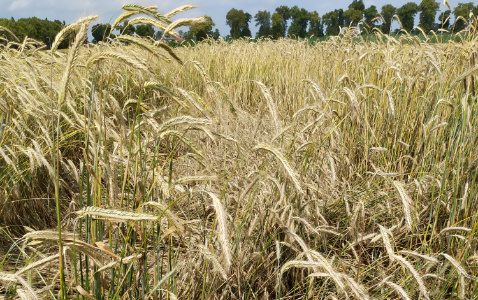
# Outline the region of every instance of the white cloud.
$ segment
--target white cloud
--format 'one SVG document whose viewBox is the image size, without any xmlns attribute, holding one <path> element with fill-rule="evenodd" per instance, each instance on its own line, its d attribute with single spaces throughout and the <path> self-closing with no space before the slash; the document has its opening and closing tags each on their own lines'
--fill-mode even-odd
<svg viewBox="0 0 478 300">
<path fill-rule="evenodd" d="M 29 0 L 15 0 L 9 5 L 8 10 L 10 11 L 14 11 L 26 8 L 30 5 L 31 1 Z"/>
</svg>

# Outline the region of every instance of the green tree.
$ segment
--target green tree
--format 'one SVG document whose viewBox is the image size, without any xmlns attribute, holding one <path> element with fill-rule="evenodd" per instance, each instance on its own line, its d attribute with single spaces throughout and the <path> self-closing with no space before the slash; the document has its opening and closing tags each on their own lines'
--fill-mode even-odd
<svg viewBox="0 0 478 300">
<path fill-rule="evenodd" d="M 137 25 L 135 31 L 138 36 L 145 37 L 153 37 L 155 32 L 154 28 L 151 25 L 147 24 L 139 24 L 141 25 Z"/>
<path fill-rule="evenodd" d="M 345 22 L 343 14 L 344 14 L 343 10 L 341 9 L 335 10 L 327 13 L 323 15 L 322 19 L 323 21 L 323 25 L 326 26 L 326 35 L 329 36 L 334 36 L 340 34 L 340 27 L 343 27 Z"/>
<path fill-rule="evenodd" d="M 285 34 L 283 25 L 282 21 L 282 16 L 278 13 L 274 13 L 271 18 L 272 24 L 271 33 L 274 39 L 277 39 L 281 37 L 284 37 Z"/>
<path fill-rule="evenodd" d="M 188 31 L 183 34 L 183 38 L 185 41 L 189 41 L 194 40 L 194 35 L 190 30 Z"/>
<path fill-rule="evenodd" d="M 360 22 L 362 19 L 363 12 L 361 11 L 359 11 L 353 8 L 350 8 L 344 12 L 345 24 L 347 26 L 357 26 L 358 22 Z"/>
<path fill-rule="evenodd" d="M 370 29 L 374 27 L 375 26 L 373 21 L 372 20 L 377 17 L 378 13 L 377 9 L 375 5 L 371 5 L 369 8 L 365 9 L 363 14 L 364 16 L 364 21 L 365 23 Z"/>
<path fill-rule="evenodd" d="M 470 13 L 471 12 L 472 12 L 474 7 L 472 2 L 468 2 L 470 3 L 458 3 L 453 12 L 453 13 L 455 17 L 454 29 L 453 27 L 454 32 L 458 32 L 465 29 L 466 27 L 466 23 L 462 20 L 457 18 L 461 17 L 468 21 Z"/>
<path fill-rule="evenodd" d="M 19 28 L 16 21 L 12 17 L 11 19 L 1 18 L 0 21 L 0 26 L 7 28 L 19 39 L 20 39 L 25 36 L 25 34 L 21 28 Z M 2 35 L 9 41 L 14 40 L 16 40 L 15 37 L 6 31 L 2 31 Z"/>
<path fill-rule="evenodd" d="M 329 36 L 338 35 L 339 31 L 337 23 L 337 15 L 336 10 L 333 11 L 325 13 L 322 18 L 325 29 L 326 35 Z"/>
<path fill-rule="evenodd" d="M 408 2 L 401 7 L 397 9 L 397 14 L 400 20 L 403 27 L 407 32 L 411 32 L 413 30 L 414 24 L 414 19 L 419 10 L 419 6 L 415 3 L 411 2 Z"/>
<path fill-rule="evenodd" d="M 439 27 L 442 29 L 448 30 L 450 26 L 450 23 L 449 18 L 451 14 L 451 10 L 447 10 L 443 12 L 442 12 L 439 17 Z"/>
<path fill-rule="evenodd" d="M 307 26 L 309 21 L 308 16 L 309 18 L 308 11 L 303 8 L 298 9 L 300 8 L 297 6 L 295 6 L 290 9 L 290 13 L 292 20 L 288 33 L 289 36 L 293 36 L 301 38 L 305 38 L 307 34 Z"/>
<path fill-rule="evenodd" d="M 111 31 L 111 25 L 109 24 L 96 24 L 91 28 L 93 39 L 94 37 L 94 42 L 105 41 L 108 36 L 110 31 Z"/>
<path fill-rule="evenodd" d="M 433 0 L 422 0 L 419 6 L 420 15 L 419 18 L 419 27 L 424 30 L 425 33 L 427 33 L 431 30 L 435 30 L 435 22 L 436 14 L 439 8 L 439 3 Z"/>
<path fill-rule="evenodd" d="M 207 35 L 213 36 L 212 28 L 216 25 L 215 24 L 212 19 L 212 18 L 208 16 L 203 16 L 206 20 L 206 22 L 198 23 L 191 26 L 190 25 L 190 30 L 194 36 L 195 36 L 197 41 L 201 41 L 207 38 L 209 36 Z"/>
<path fill-rule="evenodd" d="M 365 9 L 365 6 L 362 0 L 353 0 L 353 2 L 348 6 L 348 10 L 346 10 L 343 14 L 343 15 L 345 19 L 345 26 L 350 26 L 348 25 L 356 26 L 361 21 L 363 17 L 363 13 Z"/>
<path fill-rule="evenodd" d="M 290 9 L 288 6 L 283 6 L 285 5 L 278 7 L 277 7 L 275 11 L 280 15 L 282 20 L 281 23 L 283 34 L 283 38 L 287 32 L 288 27 L 287 23 L 290 18 L 291 18 Z"/>
<path fill-rule="evenodd" d="M 218 29 L 216 28 L 214 32 L 212 34 L 213 39 L 218 40 L 220 36 L 220 33 Z"/>
<path fill-rule="evenodd" d="M 318 37 L 323 37 L 324 35 L 323 29 L 323 24 L 321 19 L 317 11 L 313 11 L 308 13 L 309 25 L 308 35 L 309 37 L 313 36 Z"/>
<path fill-rule="evenodd" d="M 382 25 L 381 31 L 386 34 L 389 34 L 391 31 L 391 25 L 393 16 L 395 15 L 397 10 L 393 5 L 389 4 L 382 6 L 381 10 L 381 14 L 383 18 L 384 23 Z"/>
<path fill-rule="evenodd" d="M 154 35 L 154 40 L 160 40 L 163 36 L 163 31 L 159 30 L 157 30 Z M 180 33 L 179 33 L 180 35 L 182 34 Z"/>
<path fill-rule="evenodd" d="M 347 7 L 350 9 L 354 9 L 359 11 L 363 11 L 365 10 L 365 6 L 363 2 L 363 0 L 353 0 L 351 4 Z"/>
<path fill-rule="evenodd" d="M 233 8 L 227 13 L 226 18 L 226 24 L 231 27 L 230 32 L 230 34 L 231 38 L 236 39 L 240 38 L 242 34 L 242 30 L 246 25 L 246 18 L 245 14 L 243 10 L 238 10 L 234 8 Z"/>
<path fill-rule="evenodd" d="M 259 26 L 259 29 L 256 35 L 256 37 L 266 37 L 270 35 L 271 33 L 271 13 L 265 10 L 263 11 L 258 11 L 254 17 L 255 23 L 256 21 L 255 27 Z"/>
<path fill-rule="evenodd" d="M 249 23 L 253 16 L 246 12 L 247 13 L 244 13 L 245 22 L 245 26 L 241 29 L 241 37 L 251 37 L 252 35 L 252 34 L 249 27 Z"/>
<path fill-rule="evenodd" d="M 26 37 L 28 37 L 43 43 L 49 47 L 57 34 L 65 25 L 65 23 L 58 20 L 52 21 L 45 19 L 44 20 L 34 17 L 29 18 L 21 18 L 16 21 L 14 18 L 8 19 L 0 19 L 0 26 L 8 28 L 21 42 Z M 67 39 L 59 45 L 59 48 L 64 48 L 68 47 L 69 39 Z M 11 33 L 4 32 L 6 39 L 11 41 L 16 39 L 9 34 Z"/>
<path fill-rule="evenodd" d="M 127 35 L 133 35 L 135 32 L 135 27 L 131 25 L 128 25 L 128 21 L 124 21 L 122 25 L 118 25 L 116 28 L 119 30 L 120 34 Z"/>
<path fill-rule="evenodd" d="M 345 20 L 344 11 L 342 9 L 338 9 L 337 14 L 337 22 L 339 26 L 343 28 L 346 24 Z"/>
</svg>

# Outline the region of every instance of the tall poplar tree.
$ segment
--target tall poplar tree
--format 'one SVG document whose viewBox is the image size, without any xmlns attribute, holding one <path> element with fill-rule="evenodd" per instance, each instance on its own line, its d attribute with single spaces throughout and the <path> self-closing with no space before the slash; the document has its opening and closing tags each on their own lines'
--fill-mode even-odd
<svg viewBox="0 0 478 300">
<path fill-rule="evenodd" d="M 258 11 L 254 17 L 255 22 L 256 22 L 255 26 L 259 26 L 259 29 L 256 35 L 256 37 L 266 37 L 270 35 L 271 33 L 271 13 L 265 10 L 263 11 Z"/>
<path fill-rule="evenodd" d="M 384 20 L 381 31 L 385 34 L 390 34 L 391 28 L 392 19 L 394 15 L 395 15 L 397 10 L 393 5 L 389 4 L 382 6 L 381 10 L 381 14 Z"/>
<path fill-rule="evenodd" d="M 428 34 L 429 31 L 435 29 L 435 24 L 436 14 L 439 8 L 439 3 L 438 3 L 434 0 L 422 0 L 419 6 L 420 13 L 419 20 L 419 27 L 424 30 L 424 32 Z"/>
<path fill-rule="evenodd" d="M 411 2 L 408 2 L 401 7 L 397 9 L 397 14 L 403 27 L 407 32 L 411 32 L 413 30 L 414 26 L 414 19 L 419 10 L 419 6 L 415 3 Z"/>
</svg>

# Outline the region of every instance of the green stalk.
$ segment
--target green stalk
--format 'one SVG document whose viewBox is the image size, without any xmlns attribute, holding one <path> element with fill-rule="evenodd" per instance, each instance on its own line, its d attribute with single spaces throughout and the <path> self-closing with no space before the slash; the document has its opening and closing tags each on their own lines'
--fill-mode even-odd
<svg viewBox="0 0 478 300">
<path fill-rule="evenodd" d="M 60 278 L 60 290 L 61 294 L 60 299 L 66 299 L 65 283 L 64 272 L 64 268 L 63 247 L 61 233 L 61 223 L 60 204 L 59 181 L 59 117 L 58 117 L 56 145 L 56 149 L 55 166 L 54 165 L 55 173 L 55 197 L 56 211 L 58 234 L 59 256 Z"/>
<path fill-rule="evenodd" d="M 55 190 L 55 201 L 56 211 L 57 225 L 58 235 L 59 257 L 60 279 L 60 299 L 66 299 L 64 268 L 63 247 L 61 233 L 61 222 L 60 203 L 59 180 L 59 137 L 60 131 L 59 127 L 60 121 L 60 113 L 57 117 L 56 132 L 56 138 L 53 140 L 55 141 L 54 148 L 52 152 L 53 167 L 55 172 L 54 184 Z M 53 95 L 52 93 L 53 89 L 52 85 L 53 77 L 53 51 L 50 51 L 50 101 L 51 107 L 52 125 L 54 124 L 55 116 L 54 118 Z M 53 133 L 54 137 L 55 135 L 54 131 Z"/>
</svg>

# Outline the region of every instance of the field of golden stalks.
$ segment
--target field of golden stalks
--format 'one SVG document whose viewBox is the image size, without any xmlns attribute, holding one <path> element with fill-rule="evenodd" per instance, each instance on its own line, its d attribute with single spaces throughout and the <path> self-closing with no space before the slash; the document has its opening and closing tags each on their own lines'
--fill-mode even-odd
<svg viewBox="0 0 478 300">
<path fill-rule="evenodd" d="M 209 41 L 172 50 L 163 44 L 125 37 L 96 45 L 82 45 L 91 16 L 71 25 L 57 37 L 58 41 L 71 32 L 77 36 L 68 52 L 41 51 L 33 40 L 3 45 L 0 53 L 0 296 L 9 299 L 477 299 L 478 151 L 476 76 L 477 37 L 467 36 L 458 42 L 434 43 L 406 35 L 395 38 L 376 33 L 375 43 L 345 34 L 321 43 L 284 39 L 276 41 Z M 178 25 L 148 7 L 127 6 L 123 18 L 146 11 L 150 19 L 171 29 Z"/>
</svg>

